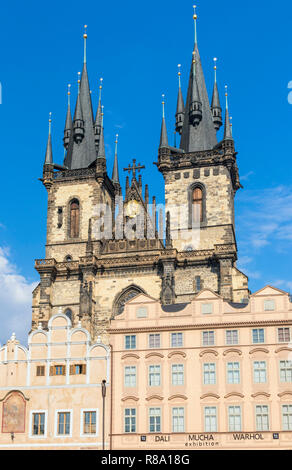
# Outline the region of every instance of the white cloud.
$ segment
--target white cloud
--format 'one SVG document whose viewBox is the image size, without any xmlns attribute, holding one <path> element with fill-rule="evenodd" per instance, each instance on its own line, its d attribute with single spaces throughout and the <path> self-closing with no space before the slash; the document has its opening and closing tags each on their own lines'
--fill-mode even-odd
<svg viewBox="0 0 292 470">
<path fill-rule="evenodd" d="M 27 335 L 30 329 L 31 321 L 31 314 L 32 292 L 38 282 L 31 282 L 21 275 L 17 267 L 9 260 L 10 254 L 9 249 L 0 247 L 0 319 L 1 323 L 0 338 L 1 344 L 5 343 L 10 337 L 13 331 L 16 333 L 17 339 L 26 344 L 27 340 Z"/>
</svg>

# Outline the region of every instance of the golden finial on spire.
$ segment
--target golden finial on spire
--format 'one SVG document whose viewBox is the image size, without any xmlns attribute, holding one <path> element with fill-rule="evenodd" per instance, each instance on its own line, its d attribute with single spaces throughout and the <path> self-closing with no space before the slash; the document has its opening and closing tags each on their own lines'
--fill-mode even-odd
<svg viewBox="0 0 292 470">
<path fill-rule="evenodd" d="M 215 80 L 216 83 L 217 77 L 217 60 L 219 60 L 215 57 L 214 59 L 213 57 L 214 65 Z"/>
<path fill-rule="evenodd" d="M 71 93 L 70 88 L 71 88 L 71 84 L 68 84 L 68 89 L 67 93 L 68 97 L 68 105 L 70 105 L 70 97 Z"/>
<path fill-rule="evenodd" d="M 86 63 L 86 48 L 87 32 L 87 25 L 84 25 L 84 32 L 83 36 L 84 40 L 84 63 Z"/>
<path fill-rule="evenodd" d="M 165 96 L 166 95 L 162 94 L 162 117 L 165 118 Z"/>
<path fill-rule="evenodd" d="M 116 137 L 115 144 L 118 144 L 118 140 L 119 134 L 116 134 Z"/>
<path fill-rule="evenodd" d="M 87 25 L 84 25 L 84 35 L 83 36 L 85 40 L 87 37 Z"/>
<path fill-rule="evenodd" d="M 228 87 L 229 86 L 225 85 L 225 90 L 226 104 L 226 108 L 228 111 Z"/>
<path fill-rule="evenodd" d="M 181 64 L 178 64 L 178 71 L 179 83 L 179 87 L 181 87 Z"/>
<path fill-rule="evenodd" d="M 49 112 L 49 134 L 51 134 L 51 130 L 52 116 L 52 112 Z"/>
<path fill-rule="evenodd" d="M 196 11 L 197 6 L 195 5 L 193 5 L 194 12 L 193 16 L 194 24 L 194 33 L 195 45 L 197 42 L 197 17 L 198 19 Z"/>
</svg>

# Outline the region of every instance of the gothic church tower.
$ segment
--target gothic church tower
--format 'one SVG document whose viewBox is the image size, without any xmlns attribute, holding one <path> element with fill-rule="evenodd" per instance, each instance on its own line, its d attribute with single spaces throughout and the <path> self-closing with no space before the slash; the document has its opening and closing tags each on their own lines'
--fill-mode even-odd
<svg viewBox="0 0 292 470">
<path fill-rule="evenodd" d="M 106 341 L 106 332 L 111 318 L 122 312 L 126 301 L 141 292 L 161 301 L 166 312 L 180 309 L 203 288 L 209 288 L 231 302 L 242 302 L 249 294 L 246 276 L 236 269 L 237 252 L 234 223 L 234 196 L 240 186 L 236 161 L 236 157 L 227 108 L 226 109 L 224 139 L 218 144 L 215 133 L 223 122 L 216 79 L 212 103 L 210 107 L 196 39 L 193 54 L 188 92 L 185 106 L 180 86 L 176 116 L 176 127 L 181 136 L 180 148 L 170 147 L 168 143 L 165 118 L 163 113 L 160 145 L 157 166 L 165 180 L 166 211 L 157 214 L 155 196 L 150 203 L 148 185 L 143 189 L 142 176 L 137 174 L 145 167 L 135 162 L 125 170 L 132 174 L 131 182 L 127 175 L 125 193 L 123 198 L 120 183 L 117 140 L 112 176 L 109 176 L 104 141 L 103 107 L 101 103 L 102 81 L 96 115 L 94 116 L 88 77 L 86 55 L 87 35 L 85 30 L 84 39 L 84 60 L 82 73 L 78 80 L 78 91 L 73 118 L 71 113 L 70 88 L 64 134 L 65 157 L 63 165 L 55 164 L 53 158 L 51 128 L 50 124 L 42 181 L 48 193 L 46 258 L 36 260 L 35 266 L 40 276 L 40 282 L 33 294 L 32 328 L 36 329 L 40 322 L 46 328 L 49 318 L 61 309 L 76 325 L 79 321 L 96 337 L 100 334 Z M 186 208 L 187 215 L 180 224 L 175 209 L 178 205 Z"/>
</svg>

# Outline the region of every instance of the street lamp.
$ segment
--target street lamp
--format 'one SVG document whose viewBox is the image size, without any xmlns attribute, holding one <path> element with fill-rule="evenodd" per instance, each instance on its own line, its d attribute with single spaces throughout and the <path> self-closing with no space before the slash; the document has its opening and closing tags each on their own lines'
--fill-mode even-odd
<svg viewBox="0 0 292 470">
<path fill-rule="evenodd" d="M 103 403 L 103 409 L 102 426 L 102 450 L 105 450 L 105 406 L 106 388 L 106 380 L 103 380 L 101 384 L 102 397 Z"/>
</svg>

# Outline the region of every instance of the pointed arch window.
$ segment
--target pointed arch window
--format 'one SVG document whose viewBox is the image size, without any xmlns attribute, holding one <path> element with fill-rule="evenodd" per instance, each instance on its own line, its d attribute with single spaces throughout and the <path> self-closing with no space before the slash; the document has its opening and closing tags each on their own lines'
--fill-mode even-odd
<svg viewBox="0 0 292 470">
<path fill-rule="evenodd" d="M 189 188 L 188 192 L 189 210 L 189 228 L 202 224 L 206 224 L 206 190 L 204 184 L 197 182 L 199 183 L 192 184 Z"/>
<path fill-rule="evenodd" d="M 71 201 L 69 210 L 70 214 L 70 238 L 78 238 L 79 236 L 80 215 L 80 209 L 79 200 L 75 199 Z"/>
<path fill-rule="evenodd" d="M 194 223 L 198 223 L 203 221 L 203 192 L 201 188 L 197 187 L 193 189 L 192 198 L 192 205 L 193 221 Z"/>
</svg>

